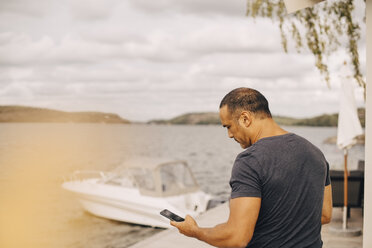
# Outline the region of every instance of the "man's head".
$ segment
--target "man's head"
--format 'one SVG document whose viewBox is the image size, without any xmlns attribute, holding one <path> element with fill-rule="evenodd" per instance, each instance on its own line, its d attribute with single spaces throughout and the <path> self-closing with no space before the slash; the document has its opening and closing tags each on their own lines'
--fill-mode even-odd
<svg viewBox="0 0 372 248">
<path fill-rule="evenodd" d="M 246 111 L 250 112 L 256 116 L 260 118 L 272 118 L 269 108 L 267 99 L 258 91 L 250 88 L 237 88 L 228 93 L 222 100 L 220 104 L 220 109 L 226 105 L 231 114 L 238 114 L 242 111 Z"/>
<path fill-rule="evenodd" d="M 259 92 L 253 89 L 247 88 L 237 88 L 228 93 L 222 100 L 220 104 L 220 117 L 222 125 L 228 129 L 228 136 L 235 139 L 244 149 L 250 146 L 258 131 L 255 125 L 255 121 L 270 118 L 272 118 L 266 98 Z"/>
</svg>

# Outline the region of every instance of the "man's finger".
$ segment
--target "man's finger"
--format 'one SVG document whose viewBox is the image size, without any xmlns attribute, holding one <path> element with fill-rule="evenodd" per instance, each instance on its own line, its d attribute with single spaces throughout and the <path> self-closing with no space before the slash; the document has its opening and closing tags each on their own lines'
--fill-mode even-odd
<svg viewBox="0 0 372 248">
<path fill-rule="evenodd" d="M 185 220 L 194 220 L 192 216 L 188 215 L 186 215 Z"/>
</svg>

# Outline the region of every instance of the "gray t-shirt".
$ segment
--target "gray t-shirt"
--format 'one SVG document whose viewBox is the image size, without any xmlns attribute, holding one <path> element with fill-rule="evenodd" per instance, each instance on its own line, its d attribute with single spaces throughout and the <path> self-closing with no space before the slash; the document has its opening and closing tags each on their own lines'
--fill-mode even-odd
<svg viewBox="0 0 372 248">
<path fill-rule="evenodd" d="M 247 247 L 254 248 L 263 248 L 267 247 L 278 248 L 287 248 L 291 247 L 300 248 L 310 247 L 315 248 L 322 248 L 321 231 L 321 217 L 325 186 L 330 184 L 329 171 L 329 166 L 322 152 L 307 140 L 293 133 L 263 138 L 238 155 L 234 163 L 230 184 L 232 189 L 231 198 L 244 197 L 261 197 L 261 207 L 253 236 Z"/>
</svg>

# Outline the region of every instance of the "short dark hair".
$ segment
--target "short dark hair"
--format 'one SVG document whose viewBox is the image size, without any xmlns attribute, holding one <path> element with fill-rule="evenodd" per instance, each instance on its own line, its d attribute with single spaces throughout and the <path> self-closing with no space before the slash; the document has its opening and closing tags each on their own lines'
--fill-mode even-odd
<svg viewBox="0 0 372 248">
<path fill-rule="evenodd" d="M 220 104 L 220 108 L 227 105 L 229 112 L 233 114 L 238 110 L 244 110 L 260 116 L 262 118 L 272 118 L 267 99 L 258 91 L 250 88 L 246 88 L 242 87 L 243 88 L 237 88 L 228 93 L 222 100 Z"/>
</svg>

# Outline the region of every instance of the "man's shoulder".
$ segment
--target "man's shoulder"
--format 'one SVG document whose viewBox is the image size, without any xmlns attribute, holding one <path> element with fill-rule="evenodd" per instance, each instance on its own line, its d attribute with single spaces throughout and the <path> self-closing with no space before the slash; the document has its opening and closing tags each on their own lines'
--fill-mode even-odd
<svg viewBox="0 0 372 248">
<path fill-rule="evenodd" d="M 292 144 L 314 146 L 310 141 L 303 137 L 297 134 L 293 133 L 286 133 L 286 134 L 275 136 L 266 137 L 260 140 L 253 145 L 255 149 L 256 152 L 261 151 L 264 149 L 271 148 L 277 146 L 283 146 Z"/>
<path fill-rule="evenodd" d="M 287 134 L 276 136 L 272 136 L 261 139 L 257 142 L 242 152 L 237 156 L 237 160 L 244 161 L 254 161 L 259 164 L 263 165 L 268 160 L 273 157 L 276 157 L 288 154 L 289 150 L 293 154 L 297 152 L 303 152 L 307 151 L 313 154 L 316 153 L 322 154 L 319 148 L 314 145 L 310 141 L 303 137 L 294 133 L 287 133 Z"/>
<path fill-rule="evenodd" d="M 322 154 L 321 150 L 315 145 L 312 142 L 305 138 L 301 136 L 294 134 L 294 142 L 299 146 L 301 145 L 307 149 L 309 149 L 315 152 Z"/>
<path fill-rule="evenodd" d="M 257 151 L 257 149 L 255 147 L 251 146 L 249 147 L 243 151 L 238 154 L 236 158 L 236 161 L 243 161 L 247 160 L 254 159 L 255 155 L 255 154 Z"/>
<path fill-rule="evenodd" d="M 258 160 L 259 156 L 257 156 L 257 152 L 253 149 L 250 147 L 238 154 L 235 160 L 234 165 L 233 167 L 236 169 L 243 167 L 254 167 L 259 166 L 259 164 Z"/>
<path fill-rule="evenodd" d="M 239 154 L 236 158 L 233 165 L 231 174 L 231 178 L 230 183 L 236 181 L 245 181 L 249 179 L 255 178 L 255 180 L 259 180 L 262 169 L 260 164 L 255 155 L 251 151 L 247 149 Z"/>
</svg>

